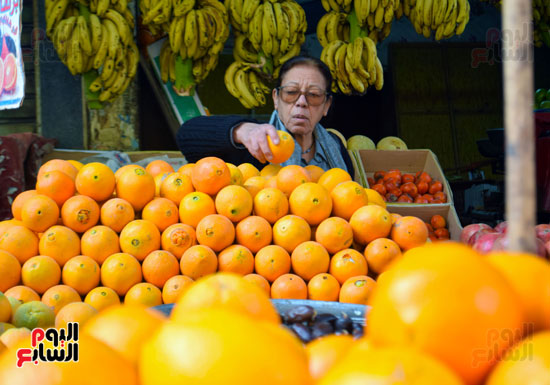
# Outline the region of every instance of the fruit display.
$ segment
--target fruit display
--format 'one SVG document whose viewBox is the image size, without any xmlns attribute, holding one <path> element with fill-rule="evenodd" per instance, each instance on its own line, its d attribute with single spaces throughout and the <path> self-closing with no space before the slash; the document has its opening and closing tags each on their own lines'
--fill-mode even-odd
<svg viewBox="0 0 550 385">
<path fill-rule="evenodd" d="M 456 35 L 461 35 L 469 21 L 470 15 L 470 4 L 468 0 L 448 0 L 443 1 L 425 0 L 404 0 L 403 9 L 404 13 L 410 20 L 414 27 L 416 32 L 427 38 L 431 37 L 433 32 L 435 32 L 435 39 L 438 41 L 442 39 L 446 39 Z"/>
<path fill-rule="evenodd" d="M 219 56 L 229 35 L 228 13 L 224 5 L 219 0 L 187 0 L 177 1 L 166 0 L 162 1 L 140 1 L 139 5 L 142 16 L 142 22 L 152 33 L 156 34 L 162 31 L 168 34 L 168 38 L 161 47 L 160 62 L 161 80 L 165 83 L 170 81 L 175 92 L 181 96 L 194 94 L 195 84 L 202 82 L 217 65 Z"/>
<path fill-rule="evenodd" d="M 535 109 L 549 109 L 550 107 L 550 90 L 542 88 L 540 88 L 536 90 L 535 95 Z"/>
<path fill-rule="evenodd" d="M 376 43 L 389 35 L 395 11 L 400 17 L 400 0 L 386 0 L 380 1 L 358 0 L 351 1 L 347 0 L 323 0 L 323 7 L 327 12 L 320 20 L 317 26 L 317 37 L 322 47 L 321 60 L 327 64 L 333 77 L 332 91 L 349 95 L 353 93 L 364 94 L 369 86 L 374 85 L 377 90 L 383 89 L 383 68 L 377 54 Z"/>
<path fill-rule="evenodd" d="M 424 171 L 419 171 L 415 173 L 404 173 L 397 169 L 393 169 L 388 171 L 377 171 L 367 178 L 369 187 L 376 191 L 389 203 L 415 203 L 426 204 L 447 203 L 448 198 L 444 188 L 443 181 L 434 180 L 430 174 Z"/>
<path fill-rule="evenodd" d="M 228 10 L 229 18 L 235 37 L 234 41 L 233 54 L 235 61 L 227 68 L 224 78 L 225 85 L 230 94 L 239 100 L 244 107 L 248 109 L 255 108 L 266 104 L 266 95 L 270 95 L 272 88 L 268 85 L 278 78 L 280 68 L 288 60 L 300 53 L 301 47 L 305 40 L 305 32 L 307 28 L 306 16 L 302 7 L 294 0 L 225 0 L 225 4 Z"/>
<path fill-rule="evenodd" d="M 46 5 L 46 34 L 51 39 L 60 59 L 68 68 L 72 75 L 85 74 L 91 79 L 88 89 L 94 96 L 88 99 L 102 102 L 110 102 L 123 93 L 136 75 L 139 58 L 139 52 L 133 38 L 134 18 L 126 1 L 92 0 L 88 1 L 56 0 L 47 0 Z"/>
<path fill-rule="evenodd" d="M 465 226 L 462 231 L 460 237 L 460 241 L 471 246 L 477 251 L 484 254 L 493 251 L 498 251 L 507 250 L 508 242 L 506 235 L 507 231 L 507 221 L 503 221 L 492 227 L 484 223 L 476 223 Z M 543 257 L 550 255 L 550 224 L 539 224 L 535 226 L 537 254 Z"/>
</svg>

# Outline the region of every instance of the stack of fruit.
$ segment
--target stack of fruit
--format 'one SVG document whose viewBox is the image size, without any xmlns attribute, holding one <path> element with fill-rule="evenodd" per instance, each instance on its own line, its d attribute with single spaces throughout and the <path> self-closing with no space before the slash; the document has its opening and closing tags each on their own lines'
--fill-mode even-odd
<svg viewBox="0 0 550 385">
<path fill-rule="evenodd" d="M 119 95 L 123 93 L 135 76 L 139 59 L 139 52 L 133 38 L 134 18 L 125 1 L 95 0 L 87 1 L 59 0 L 47 0 L 46 5 L 46 34 L 52 41 L 61 60 L 68 68 L 73 75 L 80 74 L 87 74 L 92 80 L 88 90 L 93 94 L 88 100 L 112 101 Z"/>
<path fill-rule="evenodd" d="M 435 33 L 435 40 L 447 39 L 455 35 L 461 35 L 469 21 L 470 13 L 470 5 L 468 0 L 446 0 L 442 1 L 432 0 L 404 0 L 404 13 L 410 20 L 418 34 L 422 34 L 425 38 L 430 38 L 433 30 Z"/>
<path fill-rule="evenodd" d="M 376 171 L 373 176 L 368 178 L 368 182 L 370 187 L 375 190 L 388 202 L 419 203 L 424 204 L 447 203 L 447 196 L 443 189 L 443 183 L 433 179 L 426 171 L 419 171 L 415 174 L 403 173 L 397 169 L 386 171 Z"/>
<path fill-rule="evenodd" d="M 192 95 L 196 84 L 201 83 L 217 65 L 219 55 L 229 35 L 229 22 L 226 7 L 217 0 L 185 0 L 177 1 L 166 0 L 157 2 L 149 1 L 140 1 L 140 9 L 142 16 L 142 23 L 155 33 L 161 30 L 169 34 L 161 49 L 160 60 L 161 78 L 164 83 L 170 81 L 175 92 L 179 95 Z"/>
<path fill-rule="evenodd" d="M 399 9 L 400 1 L 388 0 L 381 1 L 355 0 L 352 8 L 352 2 L 348 0 L 323 1 L 323 6 L 328 13 L 321 18 L 317 26 L 317 36 L 322 47 L 321 59 L 330 69 L 333 77 L 332 92 L 340 91 L 347 95 L 355 93 L 364 94 L 369 86 L 374 85 L 378 91 L 383 87 L 383 68 L 377 56 L 376 42 L 386 37 L 389 33 L 394 16 L 394 12 Z"/>
<path fill-rule="evenodd" d="M 271 93 L 271 88 L 267 85 L 278 77 L 280 67 L 287 61 L 298 54 L 305 39 L 305 32 L 307 28 L 306 16 L 302 7 L 294 0 L 225 0 L 235 37 L 233 53 L 235 61 L 227 68 L 224 79 L 226 87 L 231 94 L 240 101 L 245 108 L 249 109 L 265 105 L 266 101 L 265 94 Z"/>
<path fill-rule="evenodd" d="M 550 89 L 548 89 L 540 88 L 536 90 L 535 95 L 535 109 L 550 109 Z"/>
</svg>

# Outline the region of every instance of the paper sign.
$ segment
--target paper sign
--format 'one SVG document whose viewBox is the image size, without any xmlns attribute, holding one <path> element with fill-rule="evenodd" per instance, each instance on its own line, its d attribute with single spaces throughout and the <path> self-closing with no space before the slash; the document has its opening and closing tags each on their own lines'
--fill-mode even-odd
<svg viewBox="0 0 550 385">
<path fill-rule="evenodd" d="M 25 81 L 23 61 L 21 46 L 21 30 L 22 26 L 21 19 L 23 0 L 0 0 L 0 105 L 0 109 L 12 109 L 20 107 L 23 101 L 25 88 Z"/>
</svg>

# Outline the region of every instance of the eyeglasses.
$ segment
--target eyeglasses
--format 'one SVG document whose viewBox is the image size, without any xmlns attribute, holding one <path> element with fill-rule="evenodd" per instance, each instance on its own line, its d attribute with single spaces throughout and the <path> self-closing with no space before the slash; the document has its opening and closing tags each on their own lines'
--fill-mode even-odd
<svg viewBox="0 0 550 385">
<path fill-rule="evenodd" d="M 282 86 L 276 88 L 283 102 L 292 104 L 298 100 L 301 95 L 305 95 L 307 102 L 310 106 L 318 106 L 324 103 L 329 93 L 318 89 L 311 89 L 307 91 L 303 92 L 299 89 L 295 87 L 291 86 Z"/>
</svg>

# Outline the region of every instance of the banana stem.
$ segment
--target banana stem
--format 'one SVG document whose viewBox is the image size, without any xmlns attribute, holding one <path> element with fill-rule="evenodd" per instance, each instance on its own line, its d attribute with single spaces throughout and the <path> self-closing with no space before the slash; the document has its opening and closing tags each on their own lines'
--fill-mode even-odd
<svg viewBox="0 0 550 385">
<path fill-rule="evenodd" d="M 366 24 L 364 28 L 360 28 L 356 13 L 354 9 L 352 9 L 352 11 L 348 14 L 347 19 L 350 25 L 350 42 L 353 42 L 357 37 L 361 37 L 368 36 L 367 26 Z"/>
<path fill-rule="evenodd" d="M 89 109 L 103 109 L 103 104 L 99 101 L 99 97 L 100 91 L 93 92 L 89 90 L 90 85 L 96 78 L 98 74 L 96 70 L 92 70 L 82 75 L 82 83 L 85 90 L 85 96 L 87 104 Z"/>
<path fill-rule="evenodd" d="M 90 19 L 90 12 L 89 8 L 82 4 L 83 3 L 78 3 L 79 11 L 80 15 L 82 15 L 85 19 L 88 24 L 90 22 L 89 17 Z"/>
<path fill-rule="evenodd" d="M 263 73 L 270 79 L 274 78 L 273 77 L 274 67 L 273 59 L 271 55 L 267 55 L 261 50 L 260 49 L 258 56 L 258 61 L 261 65 L 260 68 Z"/>
<path fill-rule="evenodd" d="M 180 96 L 190 96 L 194 95 L 194 91 L 195 81 L 192 71 L 192 59 L 190 58 L 183 60 L 179 54 L 176 58 L 175 69 L 176 80 L 173 86 L 174 91 Z"/>
</svg>

